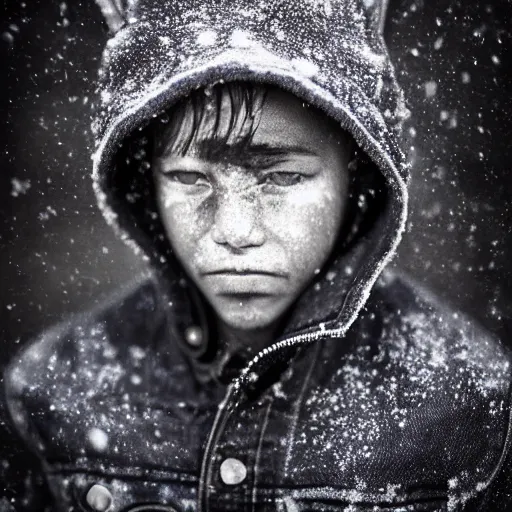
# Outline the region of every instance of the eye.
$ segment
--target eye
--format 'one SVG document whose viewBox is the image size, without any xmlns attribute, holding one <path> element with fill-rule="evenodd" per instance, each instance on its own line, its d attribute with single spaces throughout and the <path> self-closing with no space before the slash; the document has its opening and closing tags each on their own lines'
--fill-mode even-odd
<svg viewBox="0 0 512 512">
<path fill-rule="evenodd" d="M 272 172 L 274 173 L 269 173 L 264 176 L 262 182 L 267 185 L 276 185 L 281 187 L 285 187 L 292 186 L 296 184 L 300 183 L 304 180 L 304 176 L 298 173 L 278 172 Z"/>
<path fill-rule="evenodd" d="M 208 185 L 209 182 L 208 179 L 204 173 L 192 171 L 168 171 L 163 174 L 170 180 L 181 184 L 190 186 L 197 185 Z"/>
</svg>

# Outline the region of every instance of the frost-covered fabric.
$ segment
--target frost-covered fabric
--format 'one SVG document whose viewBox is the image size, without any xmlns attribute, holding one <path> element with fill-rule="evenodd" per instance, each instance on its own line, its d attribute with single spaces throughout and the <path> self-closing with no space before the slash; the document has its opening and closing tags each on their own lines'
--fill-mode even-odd
<svg viewBox="0 0 512 512">
<path fill-rule="evenodd" d="M 69 320 L 44 335 L 12 362 L 8 377 L 8 393 L 12 416 L 20 433 L 44 461 L 46 479 L 55 498 L 51 511 L 77 510 L 93 485 L 103 485 L 113 496 L 112 512 L 125 511 L 143 503 L 168 505 L 179 511 L 212 510 L 313 511 L 438 510 L 506 510 L 507 498 L 490 508 L 483 501 L 492 497 L 508 442 L 510 366 L 508 353 L 461 314 L 452 313 L 408 281 L 388 273 L 379 280 L 366 307 L 344 338 L 325 338 L 294 353 L 290 365 L 276 366 L 262 378 L 264 382 L 234 409 L 220 426 L 214 423 L 217 406 L 227 387 L 199 385 L 186 357 L 170 336 L 176 319 L 163 302 L 153 279 L 136 284 L 94 311 Z M 247 469 L 247 477 L 238 485 L 225 485 L 220 478 L 220 464 L 228 457 L 240 459 Z M 215 445 L 208 458 L 204 447 L 214 431 Z M 208 490 L 200 509 L 197 496 L 203 486 Z M 204 474 L 200 469 L 206 465 L 212 469 Z"/>
<path fill-rule="evenodd" d="M 407 112 L 381 33 L 381 4 L 366 0 L 197 1 L 115 0 L 101 2 L 115 35 L 107 42 L 100 71 L 95 119 L 94 186 L 103 215 L 119 236 L 150 263 L 153 276 L 124 290 L 97 309 L 69 319 L 44 334 L 15 358 L 6 373 L 7 398 L 14 425 L 43 463 L 44 476 L 53 497 L 50 511 L 88 510 L 87 494 L 94 485 L 102 485 L 113 498 L 108 512 L 135 510 L 221 511 L 446 510 L 490 509 L 506 511 L 508 496 L 504 483 L 509 472 L 510 356 L 495 340 L 403 277 L 382 273 L 398 244 L 406 222 L 408 166 L 400 149 L 400 129 Z M 387 189 L 386 204 L 379 218 L 349 251 L 340 251 L 305 291 L 290 314 L 281 338 L 258 354 L 243 368 L 229 360 L 215 380 L 203 381 L 199 362 L 184 348 L 183 333 L 202 318 L 180 268 L 171 267 L 152 227 L 141 216 L 144 191 L 120 187 L 133 170 L 149 171 L 144 152 L 129 153 L 151 123 L 192 90 L 222 81 L 249 80 L 281 87 L 324 111 L 350 132 L 376 172 L 382 173 Z M 223 462 L 237 458 L 245 469 L 242 480 L 229 486 L 222 478 Z M 157 222 L 157 211 L 148 215 Z"/>
</svg>

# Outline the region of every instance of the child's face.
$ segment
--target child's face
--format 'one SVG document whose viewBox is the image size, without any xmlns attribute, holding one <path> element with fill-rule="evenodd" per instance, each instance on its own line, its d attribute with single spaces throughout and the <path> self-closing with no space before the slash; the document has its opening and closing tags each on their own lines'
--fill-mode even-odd
<svg viewBox="0 0 512 512">
<path fill-rule="evenodd" d="M 208 159 L 202 153 L 200 142 L 194 141 L 185 157 L 173 152 L 153 161 L 154 176 L 161 218 L 174 251 L 190 277 L 202 292 L 220 319 L 233 329 L 252 330 L 269 327 L 282 316 L 321 268 L 330 254 L 341 224 L 348 195 L 348 166 L 349 150 L 346 136 L 323 116 L 289 93 L 271 89 L 261 110 L 261 117 L 250 146 L 241 152 L 227 147 L 220 158 Z M 229 122 L 229 115 L 221 116 L 221 122 Z"/>
</svg>

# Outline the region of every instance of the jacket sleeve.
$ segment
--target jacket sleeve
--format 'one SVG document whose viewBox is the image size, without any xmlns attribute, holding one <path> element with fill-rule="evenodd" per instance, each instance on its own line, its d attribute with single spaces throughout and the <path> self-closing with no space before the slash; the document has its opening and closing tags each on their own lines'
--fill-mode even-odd
<svg viewBox="0 0 512 512">
<path fill-rule="evenodd" d="M 0 406 L 0 512 L 43 512 L 50 511 L 51 497 L 39 459 L 29 451 L 15 431 L 11 421 L 6 412 L 5 404 L 3 402 Z"/>
<path fill-rule="evenodd" d="M 27 411 L 23 410 L 22 397 L 17 394 L 15 388 L 12 384 L 12 367 L 8 367 L 1 380 L 0 409 L 0 512 L 46 512 L 51 510 L 51 497 L 42 466 L 41 460 L 35 455 L 30 438 L 30 428 L 22 417 L 28 416 Z"/>
<path fill-rule="evenodd" d="M 485 493 L 482 503 L 478 506 L 478 511 L 508 511 L 512 510 L 512 391 L 509 391 L 508 410 L 509 419 L 506 429 L 505 442 L 504 449 L 495 473 L 491 479 L 489 486 Z"/>
</svg>

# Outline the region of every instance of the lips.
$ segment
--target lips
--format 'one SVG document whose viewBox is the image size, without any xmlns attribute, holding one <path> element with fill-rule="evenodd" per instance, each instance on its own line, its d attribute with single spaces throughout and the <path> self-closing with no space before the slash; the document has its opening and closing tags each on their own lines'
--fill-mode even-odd
<svg viewBox="0 0 512 512">
<path fill-rule="evenodd" d="M 201 272 L 202 275 L 207 276 L 264 276 L 279 277 L 286 278 L 287 274 L 283 272 L 271 270 L 249 269 L 244 269 L 224 268 L 222 269 L 210 270 Z"/>
<path fill-rule="evenodd" d="M 286 288 L 287 274 L 275 270 L 243 269 L 223 268 L 202 272 L 202 276 L 208 283 L 208 287 L 215 295 L 230 296 L 265 296 L 279 294 Z"/>
</svg>

